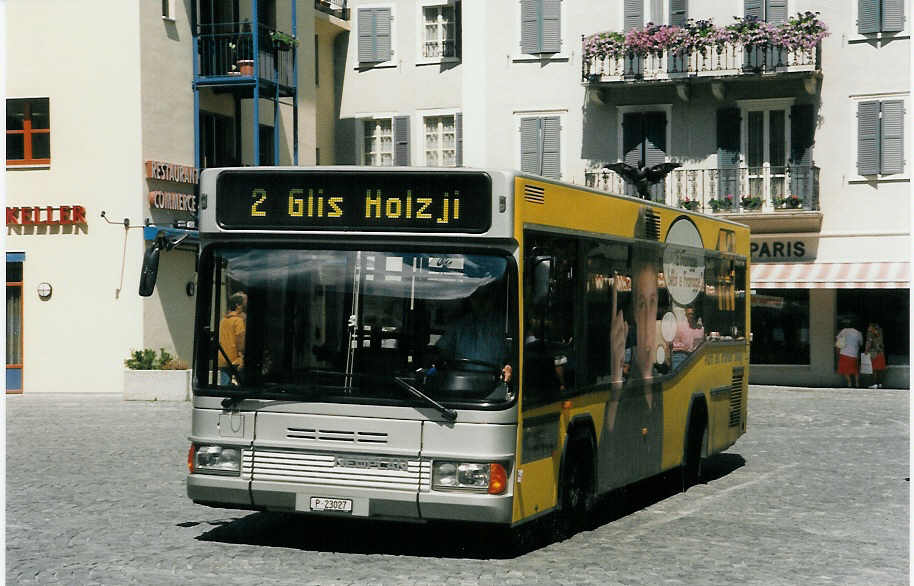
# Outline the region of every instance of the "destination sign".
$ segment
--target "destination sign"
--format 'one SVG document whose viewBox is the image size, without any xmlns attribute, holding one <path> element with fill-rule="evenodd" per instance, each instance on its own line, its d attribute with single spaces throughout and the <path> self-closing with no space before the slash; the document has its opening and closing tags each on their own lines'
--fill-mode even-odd
<svg viewBox="0 0 914 586">
<path fill-rule="evenodd" d="M 223 229 L 292 230 L 341 230 L 443 232 L 484 233 L 491 225 L 491 179 L 486 173 L 427 171 L 330 171 L 308 170 L 230 170 L 221 172 L 217 180 L 216 220 Z"/>
</svg>

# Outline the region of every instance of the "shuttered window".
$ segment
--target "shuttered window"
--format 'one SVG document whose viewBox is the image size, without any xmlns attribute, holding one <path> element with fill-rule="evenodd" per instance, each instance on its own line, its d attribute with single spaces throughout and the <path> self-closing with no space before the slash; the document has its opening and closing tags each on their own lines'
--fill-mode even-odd
<svg viewBox="0 0 914 586">
<path fill-rule="evenodd" d="M 364 147 L 362 164 L 368 166 L 394 166 L 392 119 L 386 119 L 379 119 L 365 120 L 363 128 L 364 136 Z"/>
<path fill-rule="evenodd" d="M 525 54 L 542 54 L 559 53 L 561 49 L 561 0 L 521 0 L 521 51 Z"/>
<path fill-rule="evenodd" d="M 680 27 L 685 26 L 688 19 L 688 0 L 670 0 L 669 11 L 669 24 L 672 26 L 678 26 Z"/>
<path fill-rule="evenodd" d="M 858 0 L 858 12 L 857 25 L 859 34 L 867 34 L 883 32 L 899 32 L 904 30 L 904 0 Z"/>
<path fill-rule="evenodd" d="M 535 174 L 550 178 L 557 179 L 561 177 L 561 121 L 559 116 L 549 116 L 547 117 L 536 117 L 522 118 L 520 126 L 521 138 L 521 168 L 523 172 Z"/>
<path fill-rule="evenodd" d="M 458 147 L 456 121 L 456 115 L 445 115 L 441 116 L 424 116 L 424 131 L 425 141 L 424 150 L 426 166 L 435 167 L 452 167 L 457 166 L 457 151 Z"/>
<path fill-rule="evenodd" d="M 635 167 L 649 167 L 666 162 L 666 114 L 661 111 L 627 113 L 623 115 L 622 128 L 623 152 L 623 162 Z M 664 187 L 664 180 L 651 188 L 652 198 L 656 201 L 663 201 Z M 626 184 L 626 194 L 635 194 L 634 187 Z"/>
<path fill-rule="evenodd" d="M 859 175 L 885 175 L 902 173 L 904 169 L 904 104 L 902 100 L 888 100 L 881 102 L 877 101 L 859 102 L 857 110 L 858 127 L 857 138 L 857 171 Z"/>
<path fill-rule="evenodd" d="M 624 0 L 624 19 L 623 21 L 624 31 L 644 27 L 644 9 L 643 0 Z"/>
<path fill-rule="evenodd" d="M 784 24 L 787 20 L 787 0 L 744 0 L 744 17 L 751 17 L 777 25 Z"/>
<path fill-rule="evenodd" d="M 390 8 L 359 8 L 357 22 L 358 30 L 358 58 L 360 63 L 382 63 L 390 60 L 392 55 L 391 44 L 391 25 L 392 17 Z"/>
</svg>

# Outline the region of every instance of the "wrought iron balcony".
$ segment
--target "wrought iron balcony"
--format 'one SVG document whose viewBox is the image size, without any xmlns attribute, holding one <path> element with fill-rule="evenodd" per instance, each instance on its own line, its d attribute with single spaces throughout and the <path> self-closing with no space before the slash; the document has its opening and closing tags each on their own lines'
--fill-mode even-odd
<svg viewBox="0 0 914 586">
<path fill-rule="evenodd" d="M 256 74 L 260 80 L 274 83 L 282 87 L 295 87 L 295 80 L 293 62 L 294 43 L 288 43 L 282 39 L 291 37 L 263 26 L 258 27 L 258 49 L 255 61 L 254 42 L 254 35 L 250 28 L 250 23 L 223 23 L 218 25 L 207 25 L 204 32 L 197 35 L 198 61 L 197 84 L 209 84 L 252 83 Z"/>
<path fill-rule="evenodd" d="M 771 212 L 792 211 L 799 212 L 819 210 L 819 168 L 815 166 L 803 166 L 794 165 L 779 167 L 747 167 L 720 169 L 675 169 L 663 181 L 652 188 L 654 199 L 668 205 L 706 213 L 731 214 L 757 214 Z M 585 180 L 588 187 L 612 193 L 635 195 L 634 187 L 626 183 L 616 172 L 600 169 L 585 172 Z"/>
<path fill-rule="evenodd" d="M 749 46 L 737 43 L 727 43 L 719 48 L 714 47 L 677 53 L 666 51 L 644 55 L 627 54 L 616 57 L 610 56 L 585 58 L 583 62 L 583 80 L 587 83 L 596 84 L 617 83 L 637 81 L 670 82 L 692 77 L 702 77 L 715 78 L 756 74 L 771 74 L 801 72 L 816 72 L 820 70 L 820 47 L 788 50 L 782 47 L 762 46 Z"/>
<path fill-rule="evenodd" d="M 350 20 L 350 10 L 347 0 L 315 0 L 314 6 L 316 10 L 326 13 L 341 19 L 342 20 Z"/>
</svg>

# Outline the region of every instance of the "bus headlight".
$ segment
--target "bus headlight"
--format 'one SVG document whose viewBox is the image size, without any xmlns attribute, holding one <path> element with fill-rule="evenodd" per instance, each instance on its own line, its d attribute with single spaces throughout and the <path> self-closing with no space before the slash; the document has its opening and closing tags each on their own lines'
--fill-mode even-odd
<svg viewBox="0 0 914 586">
<path fill-rule="evenodd" d="M 477 463 L 446 461 L 437 461 L 433 463 L 432 484 L 434 489 L 443 490 L 467 490 L 492 494 L 503 494 L 507 488 L 507 475 L 504 466 L 498 463 Z"/>
<path fill-rule="evenodd" d="M 195 452 L 193 456 L 193 466 L 192 473 L 212 474 L 221 475 L 240 475 L 241 452 L 240 448 L 211 445 L 200 445 L 195 447 Z"/>
</svg>

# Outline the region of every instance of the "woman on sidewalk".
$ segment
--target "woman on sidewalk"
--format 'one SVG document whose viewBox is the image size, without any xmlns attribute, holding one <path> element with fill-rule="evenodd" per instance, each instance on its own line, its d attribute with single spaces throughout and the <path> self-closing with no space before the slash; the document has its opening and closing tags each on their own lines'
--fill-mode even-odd
<svg viewBox="0 0 914 586">
<path fill-rule="evenodd" d="M 861 332 L 850 325 L 840 330 L 836 338 L 835 346 L 838 353 L 838 359 L 837 372 L 845 377 L 848 387 L 859 387 L 859 369 L 858 360 L 861 346 L 863 345 L 863 337 Z"/>
<path fill-rule="evenodd" d="M 867 329 L 865 346 L 864 351 L 870 355 L 872 366 L 873 384 L 868 388 L 882 388 L 882 379 L 886 366 L 886 362 L 884 350 L 883 332 L 879 324 L 875 322 L 870 322 Z"/>
</svg>

